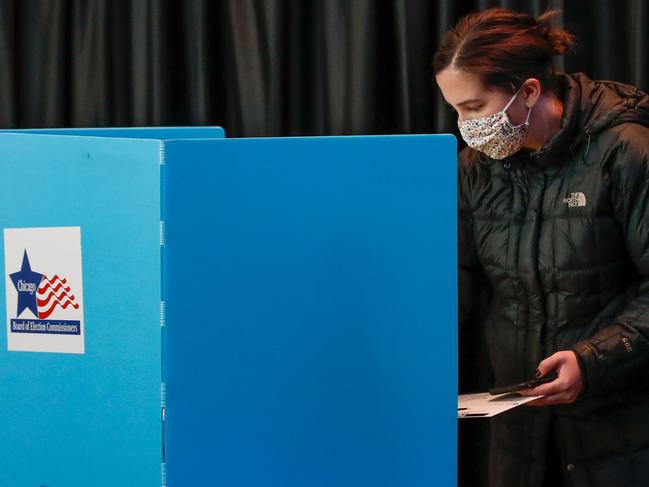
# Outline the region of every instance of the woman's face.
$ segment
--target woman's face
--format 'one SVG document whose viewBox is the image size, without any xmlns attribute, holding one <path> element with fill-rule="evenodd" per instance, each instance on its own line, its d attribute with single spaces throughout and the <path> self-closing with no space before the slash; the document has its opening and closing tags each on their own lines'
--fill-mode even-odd
<svg viewBox="0 0 649 487">
<path fill-rule="evenodd" d="M 436 80 L 445 100 L 457 113 L 460 121 L 473 119 L 494 114 L 502 110 L 515 93 L 483 85 L 478 77 L 468 72 L 451 68 L 447 68 L 436 75 Z M 525 104 L 524 97 L 519 95 L 507 112 L 508 117 L 512 124 L 517 125 L 524 121 L 528 110 Z"/>
</svg>

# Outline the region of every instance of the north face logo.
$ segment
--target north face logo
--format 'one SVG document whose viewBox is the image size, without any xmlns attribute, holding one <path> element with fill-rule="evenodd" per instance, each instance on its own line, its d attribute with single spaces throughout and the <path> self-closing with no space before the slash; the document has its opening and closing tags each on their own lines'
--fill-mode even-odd
<svg viewBox="0 0 649 487">
<path fill-rule="evenodd" d="M 570 193 L 569 197 L 564 198 L 563 202 L 567 204 L 569 208 L 570 207 L 586 207 L 586 197 L 584 193 L 580 192 L 576 192 L 574 193 Z"/>
</svg>

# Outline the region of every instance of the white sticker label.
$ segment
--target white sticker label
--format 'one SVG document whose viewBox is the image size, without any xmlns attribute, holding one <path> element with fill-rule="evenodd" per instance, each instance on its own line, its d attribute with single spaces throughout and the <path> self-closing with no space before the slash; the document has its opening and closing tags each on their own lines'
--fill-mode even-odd
<svg viewBox="0 0 649 487">
<path fill-rule="evenodd" d="M 81 354 L 85 353 L 81 243 L 80 227 L 51 227 L 47 228 L 20 228 L 4 229 L 4 239 L 6 286 L 7 342 L 9 351 L 51 352 Z"/>
</svg>

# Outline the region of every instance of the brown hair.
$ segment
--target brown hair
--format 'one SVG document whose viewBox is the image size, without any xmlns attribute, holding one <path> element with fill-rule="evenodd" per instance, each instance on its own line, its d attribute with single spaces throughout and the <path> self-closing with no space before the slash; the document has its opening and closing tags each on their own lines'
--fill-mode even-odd
<svg viewBox="0 0 649 487">
<path fill-rule="evenodd" d="M 537 78 L 544 89 L 557 93 L 553 56 L 563 54 L 574 46 L 575 37 L 562 29 L 553 27 L 550 22 L 560 13 L 555 10 L 546 12 L 537 18 L 526 14 L 502 8 L 495 8 L 465 15 L 454 27 L 447 32 L 434 58 L 433 66 L 435 75 L 449 67 L 476 74 L 486 86 L 517 90 L 527 78 Z"/>
</svg>

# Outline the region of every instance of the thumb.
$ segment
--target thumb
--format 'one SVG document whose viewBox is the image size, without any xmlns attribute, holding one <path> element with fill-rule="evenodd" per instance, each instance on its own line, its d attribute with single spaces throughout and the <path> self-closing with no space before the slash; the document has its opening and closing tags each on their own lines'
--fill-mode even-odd
<svg viewBox="0 0 649 487">
<path fill-rule="evenodd" d="M 545 377 L 547 374 L 556 369 L 561 365 L 563 361 L 560 353 L 556 353 L 540 362 L 536 372 L 537 377 Z"/>
</svg>

